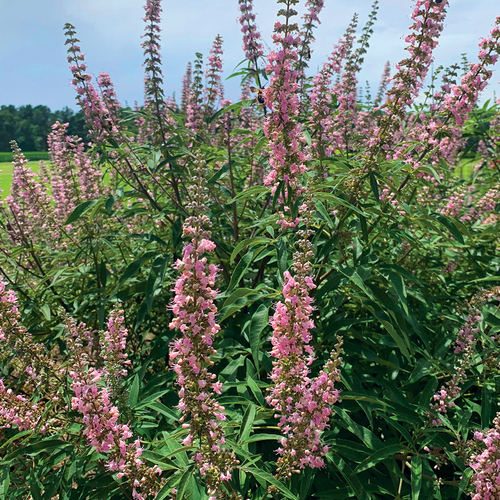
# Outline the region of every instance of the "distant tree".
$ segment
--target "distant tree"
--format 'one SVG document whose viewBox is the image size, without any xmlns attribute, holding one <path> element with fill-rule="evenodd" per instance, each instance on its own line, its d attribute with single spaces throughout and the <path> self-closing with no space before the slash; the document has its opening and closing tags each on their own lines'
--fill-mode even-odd
<svg viewBox="0 0 500 500">
<path fill-rule="evenodd" d="M 65 107 L 52 113 L 49 107 L 42 105 L 35 106 L 29 105 L 21 106 L 17 108 L 12 105 L 2 105 L 0 108 L 0 152 L 10 151 L 9 141 L 16 140 L 20 148 L 25 151 L 47 151 L 47 137 L 51 131 L 51 125 L 57 121 L 64 123 L 68 123 L 68 134 L 80 136 L 87 142 L 88 140 L 82 111 L 74 112 L 71 108 Z"/>
</svg>

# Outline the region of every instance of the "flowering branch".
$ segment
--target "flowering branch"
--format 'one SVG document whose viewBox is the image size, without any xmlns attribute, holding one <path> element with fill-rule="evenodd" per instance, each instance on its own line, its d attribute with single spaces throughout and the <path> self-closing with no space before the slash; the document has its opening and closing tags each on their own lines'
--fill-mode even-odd
<svg viewBox="0 0 500 500">
<path fill-rule="evenodd" d="M 182 337 L 174 341 L 171 348 L 170 357 L 174 370 L 178 376 L 177 383 L 180 387 L 179 396 L 179 408 L 183 414 L 181 421 L 189 433 L 182 443 L 187 446 L 197 445 L 195 458 L 201 474 L 204 478 L 210 499 L 237 499 L 241 497 L 233 491 L 228 492 L 228 482 L 231 478 L 231 471 L 237 463 L 233 453 L 225 448 L 225 435 L 221 422 L 226 419 L 224 408 L 214 399 L 214 393 L 221 394 L 222 384 L 216 380 L 216 376 L 208 370 L 213 363 L 212 358 L 216 353 L 213 344 L 213 338 L 221 328 L 216 322 L 217 308 L 214 301 L 218 292 L 214 289 L 218 268 L 213 264 L 209 264 L 207 259 L 203 254 L 212 252 L 215 248 L 215 244 L 210 238 L 210 222 L 206 214 L 205 173 L 205 162 L 202 156 L 198 155 L 195 161 L 195 170 L 190 174 L 194 184 L 190 187 L 192 201 L 187 207 L 194 214 L 185 220 L 183 227 L 183 235 L 191 240 L 184 246 L 182 259 L 177 261 L 176 269 L 181 273 L 174 286 L 175 295 L 171 306 L 174 316 L 169 328 L 181 330 Z"/>
</svg>

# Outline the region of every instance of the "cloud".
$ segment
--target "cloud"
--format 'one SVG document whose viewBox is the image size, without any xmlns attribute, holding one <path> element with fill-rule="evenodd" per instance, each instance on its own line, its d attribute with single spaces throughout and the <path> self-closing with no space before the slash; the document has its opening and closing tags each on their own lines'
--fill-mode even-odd
<svg viewBox="0 0 500 500">
<path fill-rule="evenodd" d="M 143 0 L 21 0 L 17 2 L 0 0 L 0 8 L 4 19 L 8 19 L 0 31 L 0 65 L 2 72 L 0 83 L 0 104 L 45 104 L 54 109 L 68 105 L 74 107 L 74 96 L 67 67 L 62 26 L 68 21 L 75 25 L 91 72 L 96 75 L 102 70 L 110 73 L 120 99 L 129 103 L 143 100 L 143 57 L 140 45 L 144 26 Z M 193 60 L 195 52 L 202 52 L 206 57 L 216 35 L 221 34 L 224 39 L 225 77 L 230 74 L 243 57 L 239 27 L 236 21 L 238 14 L 237 0 L 164 0 L 162 20 L 162 54 L 166 93 L 179 95 L 182 78 L 187 62 Z M 445 29 L 436 52 L 436 65 L 449 65 L 460 60 L 460 54 L 465 51 L 471 61 L 475 60 L 478 40 L 489 33 L 498 12 L 497 0 L 484 0 L 472 3 L 468 0 L 453 0 L 448 13 Z M 379 14 L 359 82 L 368 81 L 375 93 L 386 59 L 394 64 L 406 56 L 404 38 L 408 31 L 413 2 L 400 0 L 381 0 Z M 360 14 L 360 29 L 369 15 L 371 1 L 342 2 L 338 1 L 325 2 L 310 64 L 311 76 L 322 65 L 347 26 L 355 10 Z M 254 0 L 257 21 L 268 45 L 279 6 L 268 0 Z M 239 80 L 235 78 L 224 82 L 227 95 L 234 100 L 239 98 Z M 485 97 L 492 97 L 494 89 L 499 90 L 498 80 L 500 76 L 497 70 L 494 75 L 493 84 L 485 93 Z M 300 16 L 304 11 L 303 6 L 299 11 Z"/>
</svg>

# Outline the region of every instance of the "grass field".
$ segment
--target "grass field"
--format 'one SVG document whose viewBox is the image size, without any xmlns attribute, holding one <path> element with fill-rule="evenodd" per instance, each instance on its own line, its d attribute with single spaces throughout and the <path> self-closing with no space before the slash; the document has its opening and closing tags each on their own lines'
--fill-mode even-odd
<svg viewBox="0 0 500 500">
<path fill-rule="evenodd" d="M 13 166 L 11 162 L 0 162 L 0 189 L 3 191 L 0 194 L 0 199 L 5 199 L 10 192 Z M 455 170 L 455 174 L 462 179 L 470 179 L 472 176 L 473 170 L 476 163 L 476 159 L 463 159 Z M 38 161 L 30 161 L 28 165 L 32 168 L 34 172 L 38 172 L 39 164 L 38 166 Z"/>
<path fill-rule="evenodd" d="M 466 158 L 461 160 L 459 164 L 455 170 L 455 174 L 459 176 L 462 179 L 469 179 L 472 177 L 474 168 L 477 163 L 477 159 L 468 159 Z"/>
<path fill-rule="evenodd" d="M 13 167 L 12 163 L 8 162 L 0 162 L 0 189 L 3 191 L 0 195 L 0 199 L 5 199 L 10 193 L 10 189 L 12 181 L 12 175 Z M 30 161 L 29 165 L 33 170 L 34 172 L 38 172 L 39 167 L 38 162 L 34 161 Z"/>
</svg>

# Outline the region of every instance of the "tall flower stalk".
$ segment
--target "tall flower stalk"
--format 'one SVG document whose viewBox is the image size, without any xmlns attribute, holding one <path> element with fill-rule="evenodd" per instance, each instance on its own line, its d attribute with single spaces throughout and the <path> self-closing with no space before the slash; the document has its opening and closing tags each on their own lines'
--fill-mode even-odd
<svg viewBox="0 0 500 500">
<path fill-rule="evenodd" d="M 11 362 L 13 367 L 17 372 L 24 394 L 16 394 L 13 389 L 5 387 L 3 377 L 0 381 L 0 428 L 16 426 L 21 430 L 34 429 L 39 425 L 43 434 L 47 428 L 47 423 L 41 425 L 44 414 L 44 403 L 31 401 L 26 395 L 39 391 L 45 400 L 54 403 L 58 401 L 61 394 L 61 382 L 58 378 L 59 372 L 53 360 L 49 357 L 43 344 L 35 342 L 32 336 L 20 322 L 21 316 L 18 305 L 18 300 L 14 291 L 7 288 L 5 283 L 0 277 L 0 334 L 1 358 L 6 359 Z"/>
<path fill-rule="evenodd" d="M 449 409 L 455 406 L 454 400 L 458 397 L 461 391 L 461 387 L 468 375 L 468 371 L 471 367 L 473 358 L 478 340 L 479 326 L 483 318 L 480 309 L 485 303 L 491 300 L 500 300 L 500 287 L 494 287 L 493 289 L 478 293 L 467 303 L 467 308 L 468 314 L 464 324 L 459 330 L 455 342 L 454 354 L 458 356 L 458 361 L 454 368 L 454 372 L 450 380 L 443 385 L 433 398 L 434 402 L 429 407 L 438 414 L 446 414 Z M 438 418 L 432 417 L 432 425 L 441 425 L 442 421 Z"/>
<path fill-rule="evenodd" d="M 11 191 L 7 197 L 5 207 L 1 209 L 5 214 L 5 218 L 8 223 L 8 230 L 11 240 L 28 248 L 34 243 L 52 243 L 56 238 L 57 232 L 51 224 L 54 218 L 54 209 L 52 205 L 52 198 L 47 191 L 47 187 L 42 185 L 37 179 L 35 173 L 28 166 L 28 161 L 14 140 L 10 142 L 13 153 L 13 171 Z"/>
<path fill-rule="evenodd" d="M 355 13 L 345 33 L 341 38 L 321 70 L 313 79 L 313 88 L 310 95 L 311 105 L 311 115 L 309 119 L 315 130 L 314 139 L 311 145 L 308 149 L 312 157 L 317 160 L 315 164 L 318 180 L 324 177 L 326 173 L 324 169 L 323 157 L 331 157 L 335 150 L 335 145 L 338 141 L 338 132 L 332 111 L 333 97 L 334 95 L 331 88 L 333 76 L 340 74 L 346 55 L 351 52 L 354 40 L 354 34 L 356 29 L 358 16 Z"/>
<path fill-rule="evenodd" d="M 94 141 L 99 142 L 106 140 L 113 128 L 113 123 L 106 109 L 105 103 L 92 83 L 92 77 L 87 71 L 87 66 L 84 55 L 81 51 L 79 44 L 80 40 L 76 36 L 76 31 L 74 26 L 67 22 L 64 27 L 64 33 L 66 37 L 67 53 L 67 57 L 73 77 L 72 83 L 76 91 L 78 104 L 84 112 L 85 120 L 89 129 L 91 137 Z"/>
<path fill-rule="evenodd" d="M 186 113 L 187 114 L 186 127 L 199 134 L 204 128 L 203 112 L 202 108 L 203 100 L 203 88 L 202 77 L 203 73 L 202 69 L 203 61 L 203 57 L 201 53 L 196 53 L 196 59 L 194 63 L 193 74 L 193 79 L 189 96 Z"/>
<path fill-rule="evenodd" d="M 471 482 L 474 488 L 472 495 L 472 500 L 494 500 L 500 497 L 500 412 L 498 412 L 493 422 L 493 427 L 489 429 L 475 432 L 474 439 L 469 441 L 473 451 L 468 460 L 468 464 L 473 471 Z"/>
<path fill-rule="evenodd" d="M 192 81 L 192 65 L 190 61 L 187 65 L 185 74 L 183 77 L 182 81 L 181 104 L 181 108 L 182 112 L 186 113 L 190 97 Z"/>
<path fill-rule="evenodd" d="M 183 427 L 188 430 L 188 436 L 182 441 L 184 445 L 197 447 L 194 458 L 205 482 L 210 499 L 237 499 L 241 497 L 228 486 L 232 470 L 237 463 L 233 453 L 225 447 L 225 435 L 222 424 L 226 417 L 224 407 L 219 404 L 213 395 L 221 393 L 222 385 L 210 370 L 216 351 L 213 346 L 214 336 L 219 332 L 220 328 L 216 321 L 217 307 L 215 303 L 217 291 L 214 287 L 218 271 L 217 266 L 209 263 L 205 254 L 209 254 L 215 250 L 216 244 L 211 240 L 210 221 L 206 214 L 205 160 L 198 154 L 191 175 L 193 184 L 189 187 L 192 202 L 185 207 L 193 213 L 183 223 L 183 235 L 190 240 L 183 248 L 182 257 L 175 265 L 180 274 L 175 284 L 174 291 L 175 295 L 171 306 L 174 316 L 170 324 L 170 328 L 179 330 L 183 335 L 172 343 L 170 357 L 173 369 L 178 376 L 177 383 L 180 388 L 179 395 L 180 399 L 178 407 L 183 413 L 181 420 Z"/>
<path fill-rule="evenodd" d="M 255 15 L 253 11 L 253 0 L 238 0 L 241 14 L 238 20 L 241 26 L 241 31 L 243 34 L 243 48 L 247 59 L 255 71 L 257 71 L 259 66 L 258 62 L 259 58 L 263 56 L 263 48 L 261 40 L 261 35 L 255 22 Z"/>
<path fill-rule="evenodd" d="M 401 128 L 405 115 L 406 108 L 412 104 L 418 95 L 433 60 L 432 54 L 442 30 L 446 12 L 445 8 L 447 1 L 437 3 L 430 0 L 416 0 L 416 4 L 411 17 L 413 21 L 411 28 L 412 32 L 405 39 L 408 44 L 406 48 L 410 55 L 395 66 L 399 70 L 392 79 L 393 85 L 387 94 L 387 99 L 384 107 L 386 112 L 380 119 L 380 124 L 373 132 L 370 139 L 367 163 L 366 169 L 378 168 L 377 156 L 381 155 L 385 159 L 390 151 L 389 144 L 396 141 L 396 137 Z"/>
<path fill-rule="evenodd" d="M 205 97 L 205 116 L 210 116 L 215 110 L 217 99 L 223 100 L 223 88 L 221 83 L 222 63 L 222 56 L 223 52 L 222 48 L 223 38 L 218 34 L 209 53 L 207 64 L 206 76 L 207 82 L 206 88 L 204 89 Z"/>
<path fill-rule="evenodd" d="M 298 50 L 297 69 L 299 73 L 298 78 L 302 83 L 305 76 L 304 70 L 308 67 L 308 62 L 311 58 L 312 52 L 311 46 L 314 41 L 313 31 L 317 24 L 320 24 L 319 16 L 324 6 L 324 0 L 308 0 L 305 6 L 307 10 L 303 18 L 303 25 L 300 34 L 302 42 Z"/>
<path fill-rule="evenodd" d="M 388 85 L 390 81 L 391 66 L 389 61 L 387 61 L 384 68 L 377 93 L 375 99 L 373 103 L 373 107 L 376 108 L 380 106 L 385 95 L 387 90 Z"/>
<path fill-rule="evenodd" d="M 291 22 L 291 18 L 297 14 L 293 7 L 297 4 L 299 0 L 279 0 L 278 4 L 284 4 L 284 8 L 279 11 L 277 15 L 285 17 L 284 23 L 276 20 L 273 38 L 277 48 L 269 53 L 266 73 L 271 76 L 270 84 L 264 91 L 265 104 L 272 110 L 266 121 L 264 128 L 265 135 L 269 138 L 270 158 L 269 163 L 272 169 L 263 182 L 271 186 L 274 193 L 282 182 L 285 193 L 289 187 L 296 194 L 300 194 L 300 177 L 306 170 L 306 156 L 302 150 L 301 146 L 304 139 L 298 119 L 299 111 L 298 82 L 298 72 L 296 68 L 298 57 L 298 49 L 301 41 L 297 24 Z M 297 221 L 289 218 L 281 217 L 282 227 L 295 226 Z"/>
<path fill-rule="evenodd" d="M 313 281 L 312 259 L 314 255 L 311 239 L 313 232 L 310 225 L 314 207 L 310 194 L 306 192 L 304 197 L 306 200 L 300 208 L 301 217 L 300 222 L 304 224 L 304 228 L 297 231 L 298 241 L 298 249 L 293 256 L 292 274 L 289 270 L 284 273 L 283 292 L 283 300 L 275 305 L 275 312 L 270 321 L 273 330 L 271 355 L 274 359 L 270 377 L 274 384 L 267 398 L 267 402 L 276 410 L 275 417 L 283 435 L 278 450 L 279 455 L 276 474 L 277 478 L 288 477 L 306 467 L 316 468 L 324 466 L 323 458 L 328 451 L 321 438 L 322 431 L 329 426 L 329 418 L 332 412 L 331 406 L 339 400 L 339 390 L 335 386 L 340 380 L 342 338 L 337 337 L 337 343 L 329 358 L 318 375 L 312 379 L 310 368 L 315 359 L 313 347 L 311 345 L 314 322 L 312 318 L 313 308 L 313 300 L 310 293 L 316 286 Z"/>
<path fill-rule="evenodd" d="M 143 35 L 144 41 L 141 45 L 144 50 L 145 61 L 143 65 L 146 73 L 145 80 L 145 99 L 144 108 L 153 114 L 155 121 L 155 129 L 153 132 L 153 140 L 162 144 L 165 139 L 164 117 L 165 113 L 164 106 L 163 75 L 161 67 L 160 44 L 160 36 L 161 30 L 160 26 L 162 9 L 161 6 L 161 0 L 147 0 L 144 9 L 146 14 L 143 20 L 146 24 L 145 34 Z"/>
</svg>

